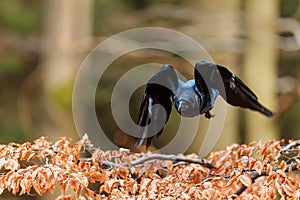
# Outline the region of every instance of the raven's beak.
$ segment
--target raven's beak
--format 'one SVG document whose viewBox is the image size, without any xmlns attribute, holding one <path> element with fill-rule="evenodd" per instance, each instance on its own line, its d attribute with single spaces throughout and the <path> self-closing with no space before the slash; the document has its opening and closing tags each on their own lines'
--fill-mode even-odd
<svg viewBox="0 0 300 200">
<path fill-rule="evenodd" d="M 178 107 L 178 111 L 181 113 L 187 111 L 189 106 L 187 101 L 185 100 L 179 100 Z"/>
<path fill-rule="evenodd" d="M 181 110 L 182 106 L 181 108 L 182 104 L 182 101 L 179 101 L 178 108 L 179 111 L 181 111 Z"/>
</svg>

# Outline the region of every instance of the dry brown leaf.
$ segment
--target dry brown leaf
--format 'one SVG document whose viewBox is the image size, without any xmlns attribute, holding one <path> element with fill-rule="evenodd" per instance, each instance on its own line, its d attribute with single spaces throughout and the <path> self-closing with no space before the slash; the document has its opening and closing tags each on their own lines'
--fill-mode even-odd
<svg viewBox="0 0 300 200">
<path fill-rule="evenodd" d="M 265 180 L 265 183 L 267 186 L 272 184 L 272 182 L 273 184 L 275 180 L 276 181 L 278 177 L 278 174 L 276 172 L 272 171 L 268 174 L 268 175 Z"/>
<path fill-rule="evenodd" d="M 240 182 L 244 185 L 248 187 L 249 186 L 252 184 L 252 180 L 250 176 L 249 175 L 244 173 L 245 174 L 243 174 L 240 176 L 239 177 Z"/>
<path fill-rule="evenodd" d="M 234 144 L 221 151 L 211 153 L 206 160 L 216 166 L 216 169 L 208 168 L 198 164 L 184 163 L 175 167 L 174 161 L 158 159 L 147 161 L 138 165 L 131 165 L 132 161 L 148 154 L 132 153 L 127 149 L 122 149 L 106 152 L 96 148 L 91 158 L 80 158 L 84 146 L 93 146 L 87 137 L 75 143 L 69 138 L 61 138 L 53 144 L 43 137 L 38 139 L 32 144 L 28 142 L 23 144 L 11 143 L 7 145 L 0 145 L 0 166 L 3 172 L 0 176 L 0 194 L 5 191 L 21 195 L 31 194 L 35 189 L 37 194 L 41 195 L 54 190 L 55 185 L 59 185 L 62 195 L 58 197 L 62 199 L 75 198 L 71 196 L 64 196 L 68 187 L 76 193 L 78 199 L 173 199 L 266 199 L 285 198 L 296 199 L 300 197 L 300 176 L 294 171 L 300 171 L 289 166 L 287 173 L 287 162 L 278 163 L 275 158 L 279 152 L 283 143 L 279 141 L 257 142 L 242 145 Z M 250 177 L 254 169 L 260 174 L 264 171 L 264 175 L 257 178 L 254 185 Z M 87 187 L 96 182 L 101 183 L 99 190 L 92 190 Z M 248 188 L 240 195 L 233 195 L 242 185 Z M 39 166 L 29 162 L 34 158 L 40 159 Z M 291 157 L 289 164 L 295 160 L 298 169 L 300 165 L 299 160 Z M 189 154 L 186 158 L 198 158 L 197 154 Z M 285 151 L 285 157 L 291 156 L 290 151 Z M 80 196 L 84 190 L 86 196 Z M 106 164 L 109 160 L 113 164 Z M 293 146 L 293 151 L 298 148 Z M 18 162 L 22 160 L 22 165 Z"/>
<path fill-rule="evenodd" d="M 282 184 L 282 186 L 281 186 L 287 196 L 293 196 L 294 191 L 295 192 L 293 187 L 287 184 Z"/>
<path fill-rule="evenodd" d="M 173 162 L 171 161 L 165 161 L 165 163 L 167 170 L 172 171 L 173 169 Z"/>
<path fill-rule="evenodd" d="M 140 185 L 140 190 L 141 192 L 146 191 L 147 191 L 151 181 L 151 179 L 147 178 L 143 178 Z"/>
<path fill-rule="evenodd" d="M 228 187 L 232 185 L 237 179 L 241 174 L 241 172 L 239 171 L 232 171 L 230 175 L 230 177 L 226 185 L 226 187 Z"/>
<path fill-rule="evenodd" d="M 299 169 L 300 171 L 300 160 L 299 159 L 295 159 L 298 171 Z"/>
<path fill-rule="evenodd" d="M 129 176 L 129 172 L 128 167 L 122 166 L 121 165 L 118 169 L 118 174 L 122 177 L 120 178 L 124 178 L 124 179 L 128 177 Z"/>
<path fill-rule="evenodd" d="M 87 188 L 85 188 L 85 191 L 88 196 L 89 197 L 93 199 L 95 198 L 95 192 Z"/>
<path fill-rule="evenodd" d="M 263 163 L 261 161 L 257 160 L 254 165 L 253 168 L 254 169 L 258 172 L 259 176 L 260 175 L 263 169 Z"/>
<path fill-rule="evenodd" d="M 91 183 L 93 183 L 97 181 L 97 182 L 104 183 L 107 179 L 107 173 L 105 171 L 101 172 L 97 171 L 93 171 L 95 172 L 87 173 L 88 178 Z"/>
<path fill-rule="evenodd" d="M 268 163 L 267 166 L 266 175 L 268 175 L 272 172 L 273 168 L 272 168 L 271 164 Z"/>
<path fill-rule="evenodd" d="M 285 161 L 281 161 L 280 166 L 279 164 L 278 169 L 280 169 L 284 171 L 286 169 L 287 163 Z"/>
</svg>

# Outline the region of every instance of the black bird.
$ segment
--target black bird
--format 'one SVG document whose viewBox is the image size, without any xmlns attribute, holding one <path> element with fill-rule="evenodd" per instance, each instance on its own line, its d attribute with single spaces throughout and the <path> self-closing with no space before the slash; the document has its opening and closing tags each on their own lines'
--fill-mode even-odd
<svg viewBox="0 0 300 200">
<path fill-rule="evenodd" d="M 214 105 L 216 99 L 219 94 L 228 103 L 232 105 L 250 109 L 261 113 L 268 117 L 273 116 L 273 113 L 259 103 L 257 97 L 239 78 L 224 67 L 207 61 L 202 60 L 196 63 L 194 71 L 194 79 L 184 82 L 179 79 L 173 67 L 168 64 L 164 65 L 159 71 L 151 77 L 146 86 L 145 92 L 141 103 L 137 122 L 141 127 L 136 145 L 138 149 L 146 138 L 146 147 L 149 147 L 154 136 L 158 136 L 162 133 L 163 129 L 169 118 L 172 106 L 172 101 L 178 113 L 185 117 L 193 117 L 204 114 L 206 118 L 214 117 L 210 112 Z"/>
</svg>

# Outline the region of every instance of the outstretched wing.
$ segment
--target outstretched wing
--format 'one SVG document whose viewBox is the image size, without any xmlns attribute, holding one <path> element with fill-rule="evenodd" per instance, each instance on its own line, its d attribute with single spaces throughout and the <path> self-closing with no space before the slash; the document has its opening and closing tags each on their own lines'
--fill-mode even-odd
<svg viewBox="0 0 300 200">
<path fill-rule="evenodd" d="M 163 129 L 169 118 L 171 112 L 172 106 L 171 97 L 175 92 L 178 88 L 178 78 L 176 73 L 174 69 L 171 65 L 164 65 L 156 74 L 151 77 L 146 86 L 146 87 L 142 102 L 140 106 L 137 124 L 141 126 L 139 134 L 139 137 L 137 141 L 136 146 L 138 149 L 142 144 L 146 138 L 146 147 L 150 146 L 152 138 L 156 135 L 158 136 L 162 133 Z"/>
<path fill-rule="evenodd" d="M 226 102 L 234 106 L 237 106 L 257 111 L 269 117 L 273 116 L 272 112 L 260 104 L 257 97 L 252 90 L 241 81 L 237 76 L 232 73 L 226 68 L 222 66 L 218 65 L 205 61 L 201 61 L 196 64 L 196 67 L 200 72 L 202 76 L 201 68 L 204 68 L 205 76 L 207 76 L 207 79 L 212 88 L 213 87 L 219 90 L 219 93 Z"/>
</svg>

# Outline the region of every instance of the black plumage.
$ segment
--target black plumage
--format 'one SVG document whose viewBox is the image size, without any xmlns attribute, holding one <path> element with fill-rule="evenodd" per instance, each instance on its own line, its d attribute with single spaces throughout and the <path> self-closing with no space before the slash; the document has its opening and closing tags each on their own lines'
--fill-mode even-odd
<svg viewBox="0 0 300 200">
<path fill-rule="evenodd" d="M 216 99 L 219 94 L 227 103 L 232 105 L 250 109 L 261 113 L 268 117 L 273 116 L 273 113 L 259 103 L 257 97 L 239 78 L 224 67 L 207 61 L 200 61 L 196 63 L 194 71 L 194 79 L 184 82 L 178 79 L 176 72 L 172 66 L 168 64 L 163 66 L 156 74 L 151 77 L 147 84 L 140 108 L 137 122 L 141 127 L 136 145 L 137 149 L 141 146 L 146 138 L 146 147 L 150 146 L 152 138 L 161 134 L 165 125 L 169 118 L 172 107 L 172 101 L 178 113 L 185 117 L 193 117 L 204 114 L 206 118 L 214 117 L 210 112 L 214 105 Z"/>
</svg>

